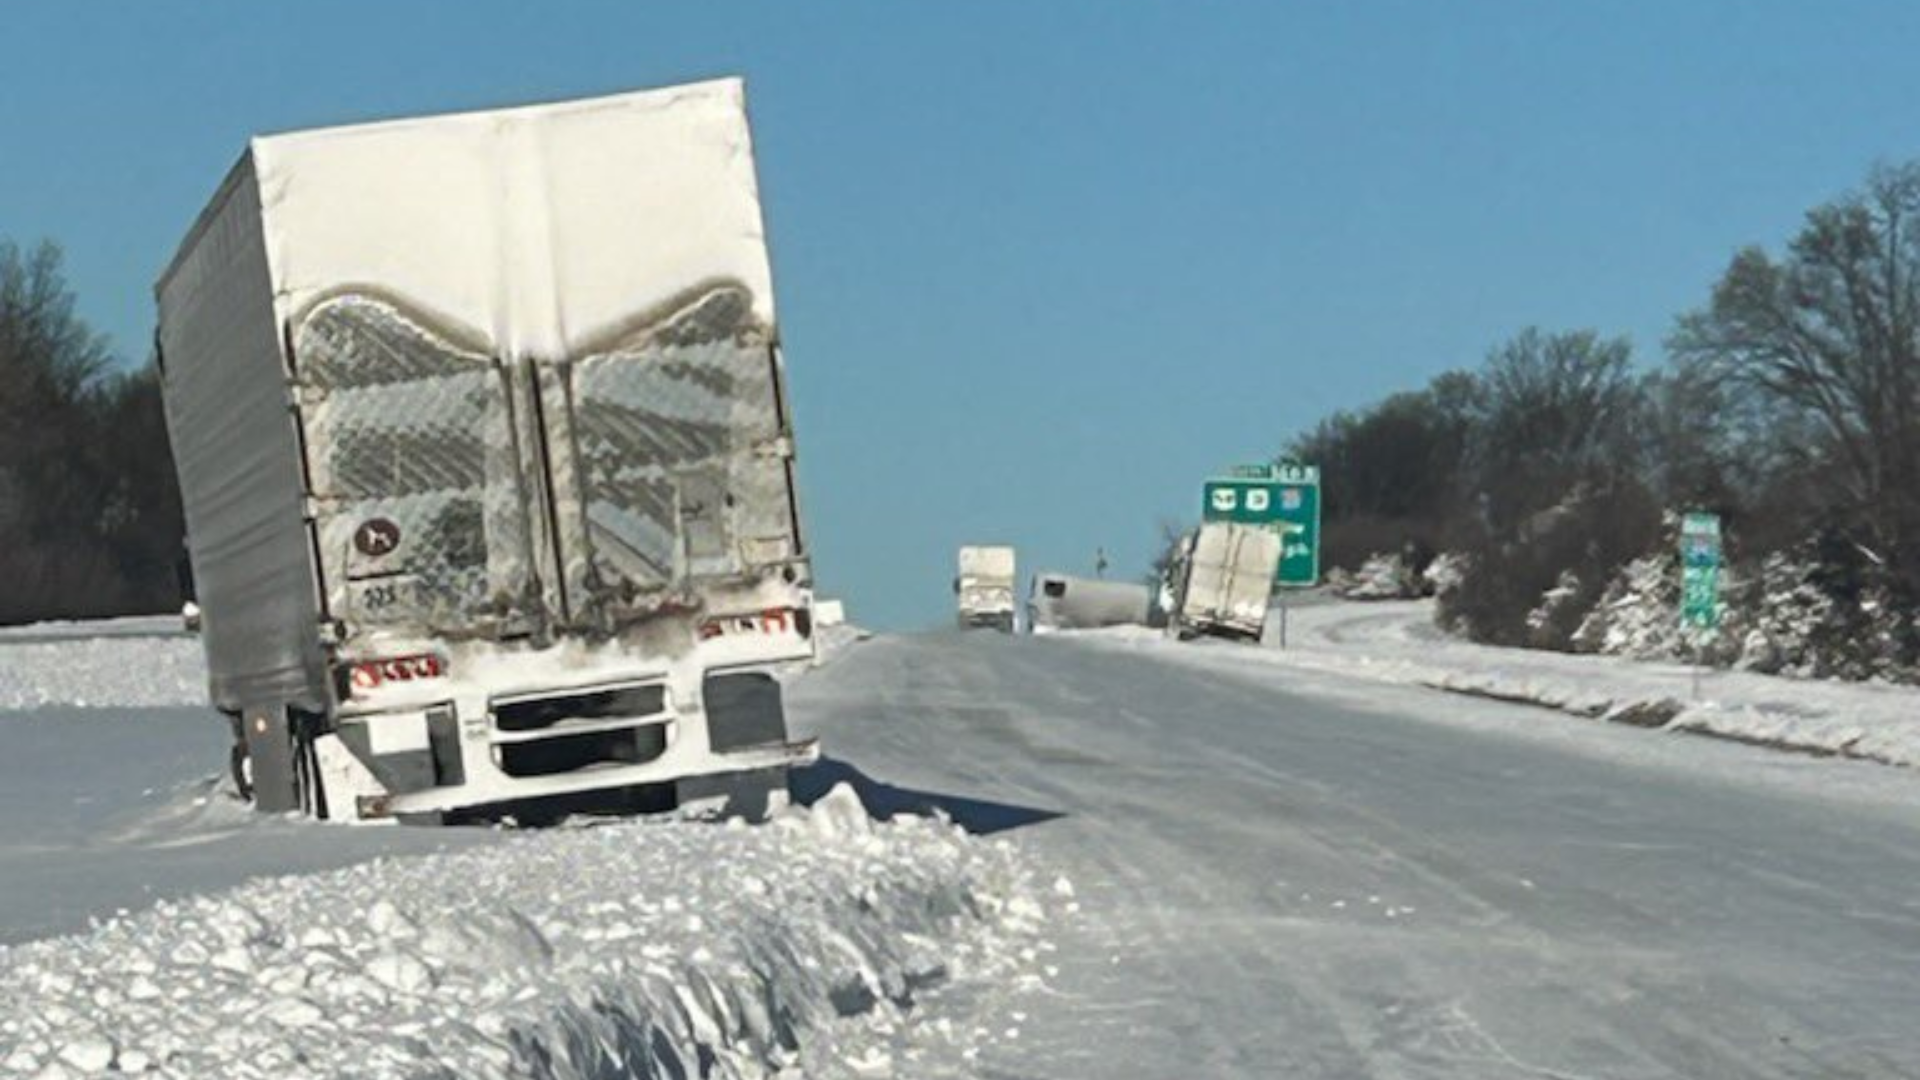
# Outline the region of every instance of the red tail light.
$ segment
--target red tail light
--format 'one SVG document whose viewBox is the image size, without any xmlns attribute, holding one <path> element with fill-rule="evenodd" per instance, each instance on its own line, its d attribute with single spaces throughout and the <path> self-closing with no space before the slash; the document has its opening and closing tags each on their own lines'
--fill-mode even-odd
<svg viewBox="0 0 1920 1080">
<path fill-rule="evenodd" d="M 360 661 L 351 666 L 349 678 L 350 685 L 357 690 L 371 690 L 390 683 L 403 682 L 444 677 L 447 672 L 447 662 L 437 654 L 423 653 L 404 656 Z"/>
<path fill-rule="evenodd" d="M 810 619 L 806 609 L 786 608 L 769 608 L 755 615 L 737 615 L 723 616 L 700 624 L 696 633 L 701 640 L 709 640 L 730 635 L 786 633 L 793 630 L 804 637 L 810 633 Z"/>
</svg>

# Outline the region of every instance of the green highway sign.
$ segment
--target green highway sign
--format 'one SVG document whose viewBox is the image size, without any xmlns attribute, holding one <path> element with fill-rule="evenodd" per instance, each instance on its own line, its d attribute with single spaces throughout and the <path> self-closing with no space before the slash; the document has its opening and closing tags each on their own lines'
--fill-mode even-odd
<svg viewBox="0 0 1920 1080">
<path fill-rule="evenodd" d="M 1275 582 L 1284 587 L 1309 587 L 1319 582 L 1320 492 L 1318 466 L 1290 464 L 1237 466 L 1226 475 L 1205 481 L 1203 488 L 1202 520 L 1266 525 L 1281 532 L 1284 543 Z"/>
<path fill-rule="evenodd" d="M 1721 530 L 1718 516 L 1710 513 L 1687 513 L 1682 521 L 1680 539 L 1682 575 L 1681 620 L 1684 625 L 1706 632 L 1712 632 L 1720 624 L 1719 575 L 1721 563 Z"/>
</svg>

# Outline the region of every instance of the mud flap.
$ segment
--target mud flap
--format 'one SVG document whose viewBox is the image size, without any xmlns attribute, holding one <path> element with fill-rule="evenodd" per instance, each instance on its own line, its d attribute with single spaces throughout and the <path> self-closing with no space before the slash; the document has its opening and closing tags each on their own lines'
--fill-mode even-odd
<svg viewBox="0 0 1920 1080">
<path fill-rule="evenodd" d="M 740 817 L 753 822 L 764 821 L 789 806 L 788 768 L 781 767 L 686 778 L 674 782 L 680 815 L 695 818 L 723 818 Z"/>
<path fill-rule="evenodd" d="M 246 750 L 250 766 L 250 781 L 256 809 L 270 814 L 304 810 L 294 733 L 288 712 L 281 706 L 268 707 L 250 707 L 243 710 L 243 724 Z"/>
<path fill-rule="evenodd" d="M 392 794 L 336 733 L 319 736 L 314 743 L 315 759 L 320 780 L 328 794 L 333 815 L 336 819 L 355 822 L 387 823 L 395 820 L 366 812 L 382 805 Z"/>
<path fill-rule="evenodd" d="M 787 740 L 781 686 L 771 675 L 760 672 L 709 674 L 703 681 L 702 695 L 711 749 L 721 753 L 751 747 L 784 744 Z"/>
</svg>

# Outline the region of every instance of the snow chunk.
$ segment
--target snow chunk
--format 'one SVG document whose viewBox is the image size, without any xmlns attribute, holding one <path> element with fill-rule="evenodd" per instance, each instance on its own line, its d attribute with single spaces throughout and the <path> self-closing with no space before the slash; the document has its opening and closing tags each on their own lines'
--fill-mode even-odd
<svg viewBox="0 0 1920 1080">
<path fill-rule="evenodd" d="M 857 792 L 849 783 L 843 781 L 836 784 L 810 808 L 809 817 L 814 832 L 823 837 L 858 837 L 871 833 L 872 820 Z"/>
<path fill-rule="evenodd" d="M 104 1072 L 113 1064 L 115 1053 L 113 1044 L 105 1038 L 96 1035 L 77 1039 L 62 1046 L 58 1053 L 59 1060 L 69 1066 L 84 1072 Z"/>
</svg>

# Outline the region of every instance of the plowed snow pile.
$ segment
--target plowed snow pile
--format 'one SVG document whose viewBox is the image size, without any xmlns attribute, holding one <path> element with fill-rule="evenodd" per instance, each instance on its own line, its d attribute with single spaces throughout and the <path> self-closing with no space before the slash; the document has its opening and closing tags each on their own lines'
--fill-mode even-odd
<svg viewBox="0 0 1920 1080">
<path fill-rule="evenodd" d="M 532 834 L 473 851 L 367 863 L 327 874 L 271 879 L 106 922 L 83 935 L 0 949 L 0 1075 L 81 1076 L 113 1070 L 183 1077 L 569 1077 L 831 1075 L 921 1074 L 972 1058 L 985 1029 L 944 1019 L 927 999 L 1032 983 L 1020 970 L 1036 958 L 1047 908 L 1010 845 L 973 839 L 946 822 L 904 817 L 876 825 L 844 784 L 814 805 L 757 828 L 641 821 Z"/>
<path fill-rule="evenodd" d="M 1130 629 L 1087 636 L 1088 641 L 1115 647 L 1151 648 L 1178 662 L 1219 671 L 1258 665 L 1273 669 L 1303 669 L 1536 705 L 1578 716 L 1670 731 L 1699 734 L 1806 752 L 1920 768 L 1920 688 L 1888 684 L 1805 680 L 1713 669 L 1700 674 L 1685 665 L 1482 645 L 1450 637 L 1434 625 L 1432 600 L 1301 604 L 1291 610 L 1289 647 L 1260 649 L 1175 647 L 1150 633 Z M 1269 618 L 1269 639 L 1277 628 Z"/>
</svg>

